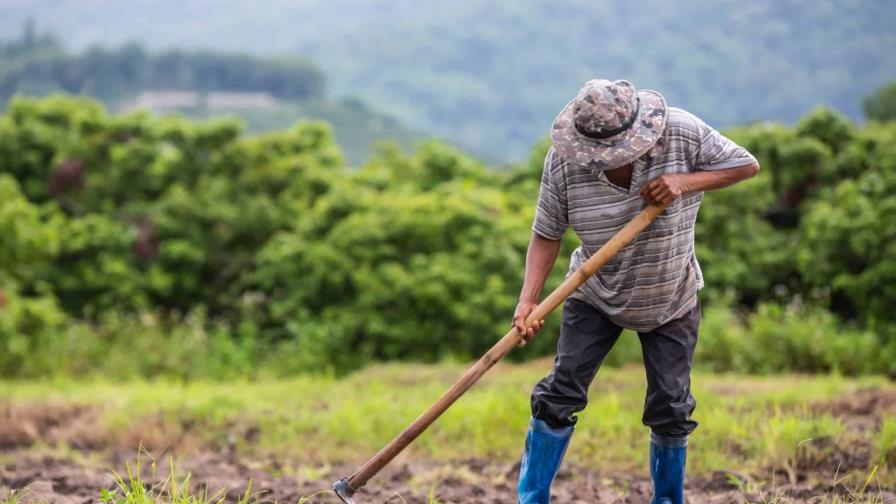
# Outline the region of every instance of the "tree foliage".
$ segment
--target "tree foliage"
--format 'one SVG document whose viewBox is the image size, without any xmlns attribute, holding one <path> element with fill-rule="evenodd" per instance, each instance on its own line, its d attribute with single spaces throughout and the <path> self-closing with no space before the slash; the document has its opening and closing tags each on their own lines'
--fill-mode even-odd
<svg viewBox="0 0 896 504">
<path fill-rule="evenodd" d="M 330 99 L 325 96 L 325 78 L 317 67 L 300 57 L 261 58 L 242 53 L 225 53 L 207 50 L 192 51 L 170 50 L 155 52 L 133 42 L 113 48 L 93 47 L 77 53 L 67 51 L 56 36 L 36 34 L 33 24 L 29 24 L 21 38 L 4 42 L 0 38 L 0 110 L 10 98 L 19 95 L 38 97 L 60 92 L 97 98 L 114 109 L 130 108 L 141 91 L 194 91 L 199 96 L 208 92 L 265 92 L 277 99 L 276 106 L 213 108 L 199 100 L 195 104 L 179 107 L 177 111 L 190 117 L 203 119 L 226 114 L 236 115 L 246 122 L 246 134 L 255 134 L 288 128 L 300 118 L 323 119 L 331 124 L 348 161 L 356 166 L 368 158 L 375 142 L 387 138 L 410 148 L 421 136 L 407 129 L 394 118 L 370 107 L 353 97 Z"/>
<path fill-rule="evenodd" d="M 240 91 L 265 91 L 276 97 L 296 101 L 322 97 L 324 88 L 324 74 L 309 61 L 298 57 L 262 59 L 239 53 L 227 54 L 211 51 L 193 51 L 169 50 L 158 53 L 149 53 L 142 46 L 132 43 L 111 50 L 97 46 L 78 54 L 68 54 L 55 37 L 35 34 L 30 24 L 22 38 L 0 43 L 0 103 L 4 103 L 15 94 L 41 95 L 53 92 L 90 95 L 108 102 L 130 97 L 138 90 L 147 89 L 211 91 L 219 90 Z"/>
<path fill-rule="evenodd" d="M 867 165 L 862 172 L 824 189 L 816 200 L 807 207 L 804 224 L 801 228 L 800 268 L 808 284 L 818 288 L 830 290 L 833 308 L 845 316 L 861 318 L 872 327 L 882 330 L 896 321 L 892 308 L 896 302 L 896 222 L 893 217 L 896 207 L 896 128 L 891 124 L 886 126 L 874 125 L 863 130 L 855 142 L 865 146 L 864 153 Z"/>
<path fill-rule="evenodd" d="M 868 119 L 883 121 L 889 121 L 896 120 L 896 80 L 886 85 L 882 86 L 863 100 L 863 107 L 865 115 Z"/>
<path fill-rule="evenodd" d="M 433 141 L 409 155 L 387 144 L 362 169 L 348 170 L 326 124 L 302 123 L 286 131 L 255 137 L 241 137 L 240 125 L 229 121 L 196 122 L 137 114 L 110 117 L 93 101 L 58 98 L 13 101 L 0 121 L 0 375 L 35 375 L 60 367 L 75 373 L 139 347 L 134 374 L 150 374 L 174 368 L 186 375 L 244 373 L 273 354 L 285 369 L 350 369 L 374 359 L 432 359 L 476 356 L 507 330 L 522 278 L 525 250 L 547 141 L 534 147 L 530 161 L 502 171 L 492 170 L 457 150 Z M 891 217 L 896 206 L 896 125 L 875 123 L 861 128 L 828 109 L 817 109 L 791 128 L 758 123 L 730 133 L 758 157 L 763 167 L 756 179 L 707 195 L 697 225 L 697 247 L 707 286 L 703 295 L 714 330 L 706 357 L 722 368 L 772 372 L 790 366 L 801 370 L 894 371 L 879 360 L 862 363 L 816 344 L 843 349 L 848 337 L 823 338 L 842 322 L 859 338 L 863 357 L 876 342 L 896 356 L 896 318 L 890 308 L 896 303 L 896 228 Z M 780 338 L 790 349 L 769 361 L 740 338 L 751 331 L 770 342 Z M 518 357 L 549 352 L 553 339 L 541 336 Z M 727 323 L 739 311 L 755 311 L 753 319 Z M 547 289 L 563 279 L 565 266 L 556 267 Z M 564 240 L 562 258 L 577 245 L 571 233 Z M 555 334 L 557 320 L 553 317 L 545 334 Z"/>
</svg>

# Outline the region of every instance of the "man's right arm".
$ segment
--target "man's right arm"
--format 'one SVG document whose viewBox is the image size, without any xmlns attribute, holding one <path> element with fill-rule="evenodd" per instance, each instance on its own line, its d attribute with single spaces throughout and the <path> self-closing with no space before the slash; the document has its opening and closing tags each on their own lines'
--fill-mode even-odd
<svg viewBox="0 0 896 504">
<path fill-rule="evenodd" d="M 539 295 L 556 260 L 561 246 L 561 240 L 551 240 L 533 232 L 527 252 L 524 284 L 521 290 L 519 301 L 513 317 L 513 324 L 524 338 L 521 343 L 522 347 L 531 340 L 544 324 L 543 320 L 536 321 L 530 326 L 526 326 L 525 319 L 537 305 Z"/>
</svg>

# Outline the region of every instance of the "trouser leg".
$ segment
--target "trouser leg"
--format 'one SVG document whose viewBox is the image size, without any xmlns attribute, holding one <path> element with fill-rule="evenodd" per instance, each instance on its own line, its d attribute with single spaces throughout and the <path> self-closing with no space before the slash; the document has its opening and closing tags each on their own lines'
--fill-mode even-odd
<svg viewBox="0 0 896 504">
<path fill-rule="evenodd" d="M 570 299 L 565 302 L 563 310 L 563 320 L 557 347 L 557 353 L 551 373 L 536 384 L 531 397 L 531 408 L 533 417 L 544 421 L 553 427 L 573 426 L 577 419 L 576 414 L 584 409 L 587 404 L 587 391 L 600 365 L 618 338 L 622 329 L 607 318 L 598 310 L 585 302 L 574 299 Z"/>
<path fill-rule="evenodd" d="M 654 485 L 654 504 L 681 504 L 683 500 L 683 483 L 685 470 L 687 438 L 698 424 L 690 418 L 696 404 L 690 389 L 690 375 L 699 327 L 700 307 L 698 302 L 694 308 L 683 316 L 667 323 L 652 331 L 639 334 L 642 346 L 648 385 L 642 422 L 651 428 L 650 451 L 651 474 Z"/>
<path fill-rule="evenodd" d="M 521 463 L 518 491 L 520 504 L 547 504 L 550 500 L 550 487 L 562 461 L 577 419 L 575 415 L 587 405 L 587 390 L 598 368 L 622 330 L 589 304 L 576 300 L 569 300 L 564 304 L 563 318 L 555 361 L 551 373 L 536 385 L 531 398 L 532 418 Z"/>
</svg>

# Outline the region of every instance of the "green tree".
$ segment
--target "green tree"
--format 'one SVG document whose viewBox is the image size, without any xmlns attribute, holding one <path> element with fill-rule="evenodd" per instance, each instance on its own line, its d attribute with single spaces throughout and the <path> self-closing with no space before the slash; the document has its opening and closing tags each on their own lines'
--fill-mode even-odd
<svg viewBox="0 0 896 504">
<path fill-rule="evenodd" d="M 289 100 L 304 101 L 322 97 L 325 85 L 323 73 L 309 61 L 296 56 L 267 59 L 241 54 L 227 54 L 211 51 L 189 51 L 171 50 L 155 54 L 148 52 L 134 42 L 112 49 L 95 46 L 75 55 L 67 53 L 55 37 L 27 32 L 19 39 L 0 43 L 0 105 L 16 94 L 38 95 L 62 91 L 72 94 L 86 94 L 107 101 L 118 101 L 144 89 L 183 89 L 203 92 L 221 90 L 246 91 L 265 91 L 276 97 Z"/>
<path fill-rule="evenodd" d="M 811 203 L 801 228 L 800 268 L 809 285 L 830 292 L 831 305 L 834 310 L 848 317 L 858 317 L 880 331 L 895 321 L 892 307 L 896 301 L 896 230 L 892 217 L 896 211 L 896 128 L 878 125 L 871 127 L 862 133 L 863 143 L 871 143 L 876 147 L 867 153 L 868 170 L 853 179 L 846 179 L 823 191 L 819 198 Z"/>
<path fill-rule="evenodd" d="M 307 122 L 277 133 L 246 138 L 232 121 L 196 122 L 138 114 L 110 117 L 94 102 L 58 97 L 12 102 L 0 120 L 0 375 L 31 376 L 49 372 L 85 373 L 97 366 L 123 376 L 172 372 L 182 376 L 225 376 L 248 372 L 276 354 L 279 369 L 351 369 L 374 359 L 430 359 L 477 356 L 507 330 L 523 275 L 523 265 L 547 142 L 538 142 L 527 163 L 497 171 L 443 143 L 428 142 L 409 155 L 387 144 L 360 169 L 348 169 L 327 125 Z M 793 367 L 803 370 L 894 371 L 886 363 L 896 350 L 896 322 L 890 309 L 896 301 L 896 230 L 890 217 L 896 209 L 896 124 L 876 122 L 859 127 L 826 109 L 817 109 L 793 127 L 757 123 L 729 134 L 757 155 L 764 169 L 753 180 L 706 195 L 697 226 L 697 251 L 707 287 L 703 294 L 712 332 L 709 358 L 720 368 L 766 372 Z M 552 317 L 544 334 L 515 357 L 549 353 L 559 318 Z M 786 341 L 786 352 L 771 357 L 742 339 L 752 331 L 769 341 Z M 564 279 L 568 254 L 578 243 L 569 232 L 546 291 Z M 843 358 L 851 336 L 861 339 L 857 355 L 867 356 L 878 342 L 884 349 L 877 360 Z M 136 352 L 134 367 L 112 365 Z M 827 336 L 842 323 L 845 333 Z"/>
<path fill-rule="evenodd" d="M 51 365 L 45 359 L 54 354 L 52 344 L 54 337 L 65 330 L 70 321 L 56 303 L 52 290 L 33 282 L 37 273 L 53 265 L 58 254 L 62 235 L 58 226 L 58 220 L 45 214 L 43 210 L 26 199 L 20 190 L 18 184 L 10 175 L 0 173 L 0 373 L 4 376 L 23 376 L 47 370 Z"/>
<path fill-rule="evenodd" d="M 864 98 L 862 105 L 865 115 L 868 119 L 882 121 L 891 121 L 896 119 L 896 80 L 877 89 L 874 93 Z"/>
</svg>

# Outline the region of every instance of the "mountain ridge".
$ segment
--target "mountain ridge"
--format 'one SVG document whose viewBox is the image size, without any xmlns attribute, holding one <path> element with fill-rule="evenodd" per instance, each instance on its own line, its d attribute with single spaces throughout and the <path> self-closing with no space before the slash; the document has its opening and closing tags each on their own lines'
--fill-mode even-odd
<svg viewBox="0 0 896 504">
<path fill-rule="evenodd" d="M 284 0 L 270 0 L 261 5 L 229 0 L 162 1 L 124 6 L 108 0 L 95 0 L 87 4 L 70 0 L 10 0 L 0 7 L 0 29 L 11 29 L 30 17 L 59 33 L 74 47 L 136 39 L 153 47 L 208 47 L 265 54 L 298 52 L 311 58 L 324 70 L 336 95 L 355 95 L 411 126 L 441 136 L 507 161 L 523 159 L 534 141 L 547 134 L 552 118 L 584 81 L 595 76 L 630 79 L 639 87 L 663 91 L 671 104 L 689 109 L 718 128 L 760 120 L 791 122 L 816 105 L 827 103 L 853 118 L 861 117 L 860 97 L 896 76 L 896 33 L 896 11 L 890 1 L 826 0 L 809 4 L 793 0 L 748 2 L 703 0 L 673 5 L 657 0 L 597 2 L 583 0 L 515 2 L 508 0 L 451 3 L 399 0 L 309 0 L 298 4 Z"/>
</svg>

